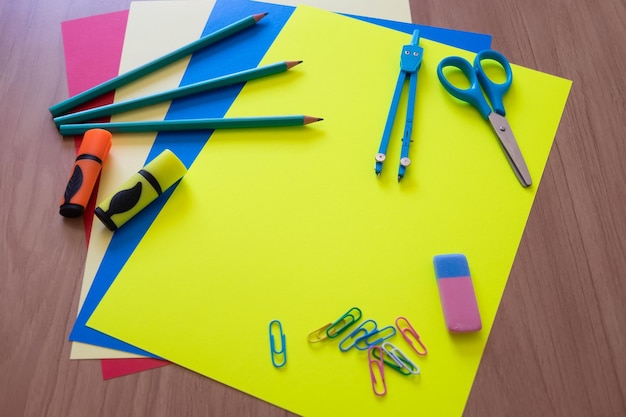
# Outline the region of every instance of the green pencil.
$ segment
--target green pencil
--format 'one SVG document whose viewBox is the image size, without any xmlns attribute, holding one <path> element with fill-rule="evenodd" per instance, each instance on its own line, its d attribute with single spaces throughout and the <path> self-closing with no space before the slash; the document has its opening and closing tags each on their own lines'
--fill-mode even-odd
<svg viewBox="0 0 626 417">
<path fill-rule="evenodd" d="M 194 94 L 259 78 L 284 72 L 303 61 L 284 61 L 265 66 L 246 70 L 169 90 L 162 92 L 129 100 L 65 115 L 53 118 L 57 127 L 63 124 L 78 123 L 128 111 L 170 100 L 187 96 Z"/>
<path fill-rule="evenodd" d="M 285 116 L 271 116 L 249 117 L 192 119 L 182 120 L 147 121 L 127 122 L 95 123 L 73 124 L 62 124 L 59 128 L 61 135 L 82 135 L 88 130 L 97 128 L 106 130 L 112 133 L 127 133 L 172 131 L 225 129 L 300 126 L 323 120 L 322 118 L 302 115 L 289 115 Z"/>
<path fill-rule="evenodd" d="M 141 77 L 153 72 L 197 51 L 254 25 L 268 13 L 263 13 L 249 16 L 222 28 L 216 31 L 167 54 L 125 73 L 113 78 L 85 91 L 56 104 L 50 107 L 49 110 L 54 118 L 59 116 L 80 105 L 105 93 L 127 84 Z"/>
</svg>

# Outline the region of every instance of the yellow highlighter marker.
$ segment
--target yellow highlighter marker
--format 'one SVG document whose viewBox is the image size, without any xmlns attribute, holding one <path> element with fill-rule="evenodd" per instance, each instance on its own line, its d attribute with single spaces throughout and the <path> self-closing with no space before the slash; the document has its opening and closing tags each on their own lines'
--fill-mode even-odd
<svg viewBox="0 0 626 417">
<path fill-rule="evenodd" d="M 120 186 L 117 192 L 97 206 L 94 214 L 104 223 L 106 227 L 113 231 L 119 228 L 137 214 L 188 172 L 185 166 L 174 153 L 166 149 Z"/>
</svg>

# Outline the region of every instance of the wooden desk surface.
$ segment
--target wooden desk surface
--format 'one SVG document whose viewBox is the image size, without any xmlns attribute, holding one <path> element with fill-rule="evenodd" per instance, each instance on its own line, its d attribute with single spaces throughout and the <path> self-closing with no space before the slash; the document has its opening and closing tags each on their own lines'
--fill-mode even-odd
<svg viewBox="0 0 626 417">
<path fill-rule="evenodd" d="M 465 416 L 626 416 L 626 162 L 626 85 L 623 74 L 626 64 L 626 6 L 624 1 L 546 0 L 411 0 L 413 21 L 423 24 L 493 34 L 493 47 L 505 53 L 512 62 L 573 80 L 573 87 L 532 212 L 465 411 Z M 105 382 L 101 378 L 98 361 L 70 361 L 67 337 L 75 315 L 86 250 L 82 222 L 63 220 L 56 212 L 74 155 L 72 142 L 60 140 L 46 108 L 67 96 L 60 23 L 68 19 L 126 9 L 130 1 L 19 0 L 1 2 L 0 70 L 0 172 L 0 415 L 8 417 L 25 416 L 69 417 L 74 416 L 291 416 L 286 412 L 174 365 Z"/>
</svg>

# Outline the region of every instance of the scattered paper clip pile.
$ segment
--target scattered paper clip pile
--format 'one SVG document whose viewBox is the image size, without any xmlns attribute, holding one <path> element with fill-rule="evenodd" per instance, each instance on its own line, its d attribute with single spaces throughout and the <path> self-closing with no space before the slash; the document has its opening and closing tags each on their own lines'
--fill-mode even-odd
<svg viewBox="0 0 626 417">
<path fill-rule="evenodd" d="M 344 337 L 338 344 L 340 351 L 346 352 L 353 348 L 368 352 L 368 363 L 372 387 L 374 394 L 381 396 L 385 395 L 387 391 L 385 379 L 384 365 L 405 376 L 420 375 L 420 369 L 403 351 L 388 340 L 399 332 L 417 355 L 422 356 L 427 355 L 427 350 L 420 337 L 406 317 L 400 316 L 395 321 L 395 326 L 379 327 L 377 323 L 371 319 L 365 320 Z M 362 312 L 358 307 L 353 307 L 336 320 L 310 333 L 306 339 L 311 343 L 317 343 L 327 339 L 333 339 L 345 332 L 362 318 Z"/>
</svg>

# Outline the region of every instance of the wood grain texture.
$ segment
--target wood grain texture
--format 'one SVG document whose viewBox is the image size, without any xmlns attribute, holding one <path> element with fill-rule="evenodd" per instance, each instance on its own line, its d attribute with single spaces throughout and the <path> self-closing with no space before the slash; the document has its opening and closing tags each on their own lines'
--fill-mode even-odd
<svg viewBox="0 0 626 417">
<path fill-rule="evenodd" d="M 622 0 L 594 2 L 583 0 L 472 0 L 411 0 L 413 22 L 493 34 L 493 46 L 515 63 L 573 80 L 573 87 L 499 311 L 465 411 L 465 417 L 540 416 L 626 416 L 626 217 L 623 207 L 626 203 L 626 84 L 622 75 L 626 64 L 626 3 Z M 293 415 L 174 365 L 105 382 L 101 380 L 99 361 L 70 361 L 67 337 L 75 315 L 86 251 L 81 219 L 63 219 L 56 214 L 74 156 L 74 144 L 60 139 L 46 108 L 67 96 L 60 23 L 68 19 L 129 8 L 129 0 L 92 1 L 82 0 L 19 0 L 0 4 L 0 128 L 0 365 L 0 415 L 8 417 L 193 416 L 284 417 Z"/>
</svg>

